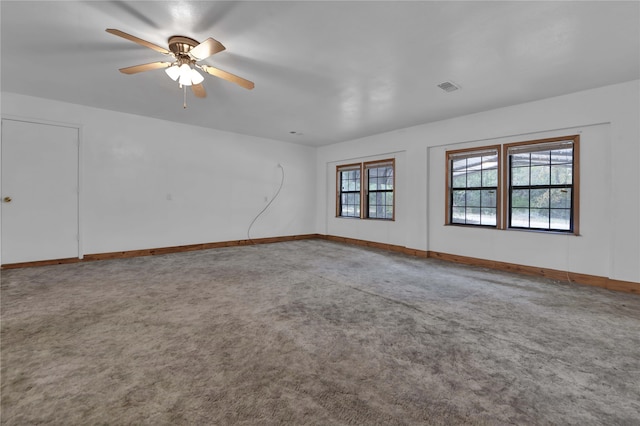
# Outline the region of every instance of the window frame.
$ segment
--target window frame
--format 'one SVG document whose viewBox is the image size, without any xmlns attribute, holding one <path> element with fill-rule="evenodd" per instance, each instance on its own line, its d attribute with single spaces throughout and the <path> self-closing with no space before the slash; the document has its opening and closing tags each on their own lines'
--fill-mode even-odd
<svg viewBox="0 0 640 426">
<path fill-rule="evenodd" d="M 446 159 L 445 199 L 445 225 L 450 225 L 468 227 L 475 227 L 492 229 L 500 229 L 502 209 L 501 206 L 502 199 L 501 195 L 502 173 L 502 150 L 500 145 L 485 146 L 445 151 Z M 497 183 L 495 188 L 496 194 L 496 225 L 489 225 L 453 222 L 453 189 L 452 175 L 453 171 L 452 166 L 454 159 L 469 158 L 480 156 L 484 153 L 493 152 L 497 155 Z M 481 186 L 478 189 L 486 188 Z"/>
<path fill-rule="evenodd" d="M 396 188 L 395 181 L 396 173 L 395 158 L 386 158 L 388 159 L 375 160 L 363 162 L 336 165 L 336 218 L 377 220 L 390 221 L 395 221 L 395 216 L 396 210 L 395 206 L 396 196 Z M 392 218 L 378 218 L 369 216 L 369 170 L 379 167 L 383 167 L 391 165 L 393 173 L 392 180 L 392 189 L 383 191 L 392 193 Z M 346 216 L 342 215 L 342 194 L 347 192 L 342 190 L 342 172 L 351 171 L 354 170 L 360 170 L 360 179 L 359 202 L 360 212 L 359 216 Z M 355 191 L 346 191 L 349 192 L 357 192 Z"/>
<path fill-rule="evenodd" d="M 347 164 L 336 166 L 336 217 L 353 219 L 362 217 L 362 179 L 362 163 L 350 163 L 352 164 Z M 352 216 L 342 215 L 342 193 L 354 193 L 358 192 L 359 208 L 359 214 Z M 344 192 L 342 189 L 342 172 L 354 171 L 356 170 L 360 172 L 360 187 L 358 191 L 348 191 Z"/>
<path fill-rule="evenodd" d="M 361 209 L 364 219 L 379 220 L 388 220 L 395 221 L 395 177 L 396 173 L 395 164 L 395 158 L 390 159 L 364 162 L 362 166 L 364 173 L 362 174 L 363 178 L 363 182 L 361 184 L 361 189 L 365 183 L 363 196 L 365 209 Z M 388 194 L 390 192 L 392 195 L 392 205 L 391 203 L 392 210 L 390 218 L 384 217 L 370 217 L 370 202 L 369 198 L 370 190 L 370 177 L 369 173 L 370 169 L 383 167 L 387 167 L 391 165 L 392 171 L 392 188 L 389 190 L 376 190 L 373 192 L 383 192 Z"/>
<path fill-rule="evenodd" d="M 546 233 L 548 234 L 579 235 L 580 179 L 580 134 L 573 134 L 564 136 L 541 139 L 482 146 L 445 151 L 446 163 L 445 174 L 445 225 L 491 229 Z M 555 147 L 560 147 L 562 142 L 571 142 L 573 151 L 571 175 L 572 174 L 571 190 L 570 225 L 570 230 L 523 227 L 516 227 L 510 226 L 511 210 L 510 202 L 511 186 L 510 178 L 511 174 L 511 150 L 516 147 L 522 147 L 531 146 L 532 152 L 545 151 L 545 148 L 535 149 L 535 145 L 545 144 L 549 151 Z M 496 205 L 496 226 L 488 225 L 464 223 L 456 223 L 452 221 L 453 199 L 452 166 L 453 158 L 470 158 L 479 153 L 492 151 L 497 149 L 498 159 L 498 175 Z M 559 186 L 567 186 L 567 184 L 553 184 L 549 183 L 548 188 Z M 550 215 L 553 208 L 549 205 Z M 553 165 L 550 159 L 549 167 Z"/>
<path fill-rule="evenodd" d="M 566 235 L 579 235 L 580 178 L 579 168 L 580 150 L 580 135 L 576 134 L 566 136 L 510 143 L 503 144 L 503 156 L 504 160 L 503 171 L 503 180 L 505 184 L 505 189 L 502 194 L 503 202 L 503 213 L 504 221 L 502 229 L 511 230 L 548 233 L 556 233 Z M 540 189 L 547 188 L 551 189 L 558 187 L 570 186 L 571 187 L 570 226 L 569 230 L 536 228 L 530 227 L 519 227 L 511 226 L 511 198 L 512 187 L 510 179 L 512 167 L 510 149 L 517 147 L 524 147 L 531 146 L 532 148 L 529 152 L 534 152 L 545 151 L 545 148 L 553 149 L 554 146 L 560 147 L 562 142 L 568 142 L 571 141 L 572 147 L 572 181 L 570 185 L 566 184 L 556 185 L 550 183 L 547 185 L 538 185 Z M 533 148 L 535 145 L 545 145 L 537 149 Z M 531 187 L 531 184 L 526 187 Z"/>
</svg>

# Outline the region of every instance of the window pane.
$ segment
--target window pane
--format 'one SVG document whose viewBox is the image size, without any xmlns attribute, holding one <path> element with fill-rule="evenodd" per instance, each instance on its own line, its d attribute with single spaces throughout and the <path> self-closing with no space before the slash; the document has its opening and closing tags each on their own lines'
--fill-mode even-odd
<svg viewBox="0 0 640 426">
<path fill-rule="evenodd" d="M 466 187 L 466 173 L 462 172 L 454 172 L 453 178 L 452 181 L 452 187 L 457 188 L 462 188 Z"/>
<path fill-rule="evenodd" d="M 483 207 L 496 207 L 496 191 L 494 190 L 485 190 L 481 191 L 481 204 L 479 204 Z"/>
<path fill-rule="evenodd" d="M 494 208 L 482 208 L 481 211 L 481 224 L 484 225 L 489 225 L 494 226 L 497 224 L 496 209 Z"/>
<path fill-rule="evenodd" d="M 550 208 L 571 208 L 571 189 L 550 189 Z"/>
<path fill-rule="evenodd" d="M 533 228 L 545 229 L 549 229 L 549 209 L 536 209 L 532 208 L 530 211 L 530 227 Z"/>
<path fill-rule="evenodd" d="M 382 189 L 386 189 L 391 190 L 393 189 L 393 176 L 391 175 L 392 176 L 388 176 L 382 179 L 381 178 L 383 187 L 384 186 Z"/>
<path fill-rule="evenodd" d="M 481 185 L 481 174 L 480 170 L 475 172 L 471 172 L 467 174 L 467 187 L 480 187 Z"/>
<path fill-rule="evenodd" d="M 480 197 L 481 191 L 479 190 L 470 190 L 466 191 L 466 205 L 469 207 L 480 207 Z"/>
<path fill-rule="evenodd" d="M 471 207 L 467 207 L 466 210 L 466 223 L 469 224 L 480 224 L 480 208 Z"/>
<path fill-rule="evenodd" d="M 572 184 L 572 164 L 565 164 L 561 165 L 551 165 L 551 184 L 554 185 Z"/>
<path fill-rule="evenodd" d="M 456 223 L 463 224 L 465 223 L 465 208 L 463 207 L 453 207 L 452 210 L 452 223 Z"/>
<path fill-rule="evenodd" d="M 568 148 L 564 149 L 551 150 L 551 164 L 565 164 L 573 162 L 573 148 Z"/>
<path fill-rule="evenodd" d="M 512 167 L 517 167 L 524 166 L 528 167 L 530 164 L 530 157 L 529 153 L 522 153 L 520 154 L 516 154 L 511 156 L 511 161 Z"/>
<path fill-rule="evenodd" d="M 454 172 L 457 171 L 465 171 L 466 169 L 466 163 L 467 165 L 466 159 L 460 159 L 458 160 L 453 160 L 452 163 L 452 169 Z"/>
<path fill-rule="evenodd" d="M 492 155 L 486 155 L 482 157 L 482 166 L 483 170 L 484 170 L 492 168 L 497 168 L 498 166 L 497 162 L 498 160 L 498 156 L 499 155 L 496 154 Z"/>
<path fill-rule="evenodd" d="M 524 186 L 529 185 L 529 176 L 530 168 L 526 167 L 514 167 L 511 171 L 511 184 L 514 186 Z"/>
<path fill-rule="evenodd" d="M 559 230 L 570 230 L 570 209 L 551 209 L 551 228 Z"/>
<path fill-rule="evenodd" d="M 452 203 L 453 201 L 453 206 L 465 206 L 466 204 L 466 199 L 465 195 L 466 191 L 464 190 L 454 190 L 453 193 L 453 198 Z"/>
<path fill-rule="evenodd" d="M 371 178 L 370 176 L 369 181 L 369 190 L 374 190 L 374 191 L 378 189 L 378 183 L 377 178 Z"/>
<path fill-rule="evenodd" d="M 393 206 L 391 205 L 387 205 L 385 209 L 385 218 L 392 219 L 393 219 Z"/>
<path fill-rule="evenodd" d="M 511 211 L 511 226 L 516 227 L 529 227 L 529 209 L 519 208 L 512 208 Z"/>
<path fill-rule="evenodd" d="M 369 176 L 372 177 L 377 177 L 378 175 L 378 168 L 370 168 L 369 171 Z"/>
<path fill-rule="evenodd" d="M 533 208 L 549 208 L 549 189 L 531 189 L 530 192 L 530 206 Z"/>
<path fill-rule="evenodd" d="M 524 207 L 529 207 L 529 189 L 523 190 L 512 190 L 511 206 L 515 208 Z"/>
<path fill-rule="evenodd" d="M 536 152 L 532 152 L 531 155 L 531 165 L 532 167 L 538 165 L 549 165 L 550 163 L 550 151 L 538 151 Z"/>
<path fill-rule="evenodd" d="M 531 185 L 550 185 L 550 166 L 535 166 L 531 168 Z"/>
<path fill-rule="evenodd" d="M 341 211 L 341 216 L 354 217 L 358 217 L 360 212 L 359 213 L 359 208 L 358 206 L 350 205 L 343 205 Z"/>
<path fill-rule="evenodd" d="M 469 157 L 471 158 L 467 158 L 467 170 L 470 171 L 474 171 L 481 170 L 482 158 L 483 157 Z"/>
<path fill-rule="evenodd" d="M 488 170 L 483 170 L 482 173 L 482 186 L 486 187 L 489 186 L 493 186 L 493 187 L 497 186 L 498 176 L 497 169 L 490 169 Z"/>
<path fill-rule="evenodd" d="M 386 204 L 390 206 L 393 206 L 393 196 L 394 196 L 393 192 L 388 192 L 386 195 Z"/>
</svg>

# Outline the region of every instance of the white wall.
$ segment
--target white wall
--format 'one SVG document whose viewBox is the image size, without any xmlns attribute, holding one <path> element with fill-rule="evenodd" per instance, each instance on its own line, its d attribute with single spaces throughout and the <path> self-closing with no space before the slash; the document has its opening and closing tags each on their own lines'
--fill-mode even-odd
<svg viewBox="0 0 640 426">
<path fill-rule="evenodd" d="M 280 181 L 278 162 L 285 166 L 286 180 L 280 196 L 255 224 L 251 236 L 255 238 L 318 232 L 441 252 L 602 276 L 627 281 L 640 282 L 640 80 L 404 129 L 316 149 L 291 144 L 8 93 L 2 93 L 2 115 L 80 125 L 83 175 L 81 193 L 82 235 L 83 253 L 87 254 L 240 239 L 246 238 L 248 224 L 277 191 Z M 519 231 L 504 231 L 444 226 L 444 152 L 448 149 L 492 144 L 570 134 L 581 132 L 581 236 L 554 235 Z M 335 166 L 341 163 L 392 157 L 396 159 L 396 220 L 392 222 L 335 218 Z"/>
<path fill-rule="evenodd" d="M 319 215 L 316 225 L 317 232 L 399 245 L 413 248 L 608 277 L 612 279 L 640 282 L 640 81 L 625 83 L 418 126 L 347 142 L 319 148 L 317 158 L 317 200 Z M 445 225 L 445 150 L 581 133 L 581 151 L 580 236 L 573 236 L 509 230 L 477 229 Z M 396 222 L 385 222 L 335 218 L 335 165 L 383 155 L 390 152 L 399 153 L 404 160 L 397 165 L 396 200 Z"/>
<path fill-rule="evenodd" d="M 279 141 L 264 139 L 43 99 L 2 92 L 2 117 L 21 118 L 80 125 L 81 133 L 81 234 L 83 254 L 99 253 L 222 241 L 246 239 L 249 224 L 275 194 L 281 182 L 279 163 L 284 167 L 285 181 L 280 195 L 251 228 L 251 238 L 315 233 L 315 149 Z M 46 177 L 34 176 L 38 180 Z"/>
</svg>

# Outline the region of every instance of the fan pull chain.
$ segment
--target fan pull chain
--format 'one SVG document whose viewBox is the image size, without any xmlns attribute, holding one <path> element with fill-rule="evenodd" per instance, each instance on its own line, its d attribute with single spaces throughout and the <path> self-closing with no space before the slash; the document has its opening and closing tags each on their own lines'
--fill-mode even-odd
<svg viewBox="0 0 640 426">
<path fill-rule="evenodd" d="M 187 108 L 186 97 L 187 96 L 186 93 L 186 86 L 183 86 L 184 94 L 183 108 L 185 109 Z"/>
</svg>

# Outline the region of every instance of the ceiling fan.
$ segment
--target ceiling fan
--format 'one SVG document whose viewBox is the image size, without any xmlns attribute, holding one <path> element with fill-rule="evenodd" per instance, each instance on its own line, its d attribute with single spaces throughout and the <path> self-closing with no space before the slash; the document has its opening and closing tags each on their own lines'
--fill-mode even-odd
<svg viewBox="0 0 640 426">
<path fill-rule="evenodd" d="M 197 70 L 201 70 L 209 74 L 234 83 L 249 90 L 254 89 L 254 83 L 250 81 L 220 69 L 207 65 L 198 63 L 198 62 L 226 49 L 222 44 L 213 38 L 209 38 L 201 43 L 191 38 L 177 35 L 168 39 L 168 50 L 155 44 L 116 29 L 106 29 L 107 32 L 126 39 L 171 57 L 172 61 L 161 61 L 121 68 L 119 71 L 125 74 L 131 74 L 158 69 L 166 69 L 166 73 L 181 86 L 190 86 L 195 96 L 202 98 L 206 97 L 206 92 L 202 84 L 204 78 Z"/>
</svg>

